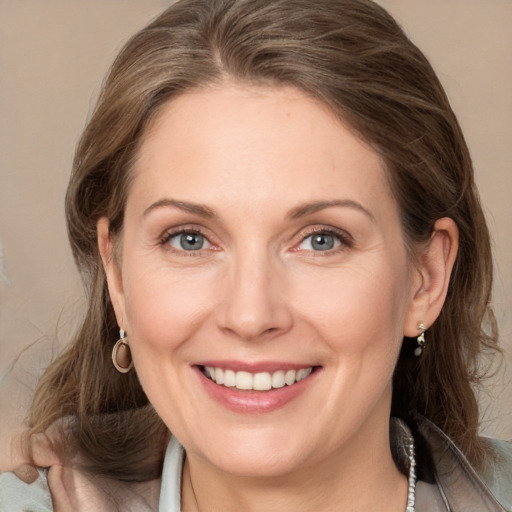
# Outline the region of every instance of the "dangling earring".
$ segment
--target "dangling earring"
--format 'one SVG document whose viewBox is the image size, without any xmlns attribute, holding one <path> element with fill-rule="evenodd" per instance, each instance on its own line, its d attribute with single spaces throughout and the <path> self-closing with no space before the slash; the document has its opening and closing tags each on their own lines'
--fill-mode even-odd
<svg viewBox="0 0 512 512">
<path fill-rule="evenodd" d="M 422 321 L 418 326 L 417 329 L 422 331 L 421 332 L 420 334 L 417 338 L 417 342 L 418 346 L 416 347 L 414 351 L 414 355 L 418 357 L 422 354 L 425 343 L 425 327 Z"/>
<path fill-rule="evenodd" d="M 121 373 L 127 373 L 133 368 L 133 364 L 130 347 L 129 348 L 128 340 L 125 336 L 125 331 L 122 329 L 120 329 L 120 339 L 116 343 L 113 348 L 112 355 L 112 361 L 116 369 Z"/>
</svg>

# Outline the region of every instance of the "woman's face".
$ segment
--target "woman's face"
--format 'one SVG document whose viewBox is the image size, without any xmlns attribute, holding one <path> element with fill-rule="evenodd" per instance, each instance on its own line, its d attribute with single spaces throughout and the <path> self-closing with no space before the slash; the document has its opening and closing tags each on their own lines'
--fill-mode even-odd
<svg viewBox="0 0 512 512">
<path fill-rule="evenodd" d="M 109 271 L 110 290 L 120 324 L 127 330 L 137 374 L 154 408 L 187 450 L 188 457 L 231 473 L 246 475 L 276 475 L 347 456 L 355 449 L 373 451 L 387 439 L 392 376 L 407 321 L 412 323 L 411 306 L 417 284 L 416 273 L 409 264 L 396 203 L 391 194 L 381 158 L 322 105 L 292 88 L 256 88 L 230 84 L 185 94 L 166 105 L 145 136 L 135 168 L 126 208 L 120 268 Z"/>
</svg>

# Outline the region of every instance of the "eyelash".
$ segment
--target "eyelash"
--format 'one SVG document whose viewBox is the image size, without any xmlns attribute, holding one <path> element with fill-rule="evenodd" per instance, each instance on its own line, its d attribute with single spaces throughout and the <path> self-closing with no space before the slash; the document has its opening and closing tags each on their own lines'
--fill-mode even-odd
<svg viewBox="0 0 512 512">
<path fill-rule="evenodd" d="M 318 227 L 309 230 L 302 234 L 300 241 L 296 244 L 292 250 L 296 251 L 300 251 L 299 246 L 304 243 L 307 239 L 316 235 L 321 235 L 332 236 L 339 242 L 339 246 L 334 248 L 323 251 L 308 250 L 307 252 L 316 254 L 314 256 L 326 256 L 336 254 L 353 246 L 353 239 L 347 232 L 333 228 Z"/>
<path fill-rule="evenodd" d="M 198 229 L 188 228 L 179 228 L 175 230 L 166 232 L 161 238 L 160 241 L 160 245 L 165 248 L 165 249 L 181 256 L 194 257 L 199 257 L 204 255 L 204 249 L 201 249 L 194 251 L 179 250 L 171 246 L 169 242 L 175 237 L 181 235 L 198 235 L 204 238 L 209 244 L 213 245 L 208 238 L 202 231 Z"/>
<path fill-rule="evenodd" d="M 347 232 L 332 228 L 319 227 L 314 228 L 302 233 L 300 241 L 292 248 L 292 252 L 298 252 L 302 250 L 298 248 L 307 239 L 316 235 L 321 235 L 332 236 L 340 243 L 338 247 L 322 251 L 307 250 L 307 252 L 316 253 L 317 256 L 322 256 L 331 255 L 347 249 L 353 247 L 353 239 Z M 209 239 L 200 229 L 186 228 L 180 228 L 173 231 L 166 232 L 160 239 L 160 245 L 170 251 L 180 255 L 196 257 L 202 256 L 205 250 L 212 250 L 210 249 L 200 249 L 193 251 L 180 250 L 173 247 L 168 243 L 174 238 L 179 235 L 198 235 L 202 237 L 211 245 L 215 246 Z"/>
</svg>

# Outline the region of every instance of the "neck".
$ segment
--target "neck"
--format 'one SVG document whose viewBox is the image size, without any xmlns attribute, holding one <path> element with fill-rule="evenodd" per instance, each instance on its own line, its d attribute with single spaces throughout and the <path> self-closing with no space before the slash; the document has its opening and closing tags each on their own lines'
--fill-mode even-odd
<svg viewBox="0 0 512 512">
<path fill-rule="evenodd" d="M 407 500 L 407 478 L 400 473 L 393 462 L 389 446 L 388 430 L 371 436 L 360 436 L 361 440 L 355 440 L 326 460 L 273 478 L 239 476 L 226 473 L 200 459 L 187 457 L 183 471 L 182 492 L 182 510 L 188 512 L 233 512 L 241 510 L 252 512 L 305 512 L 310 510 L 357 512 L 378 509 L 383 512 L 404 512 Z"/>
</svg>

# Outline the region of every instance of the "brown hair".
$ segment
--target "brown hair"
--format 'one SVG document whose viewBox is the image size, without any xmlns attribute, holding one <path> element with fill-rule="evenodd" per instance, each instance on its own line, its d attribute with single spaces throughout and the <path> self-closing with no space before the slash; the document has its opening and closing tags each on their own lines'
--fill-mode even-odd
<svg viewBox="0 0 512 512">
<path fill-rule="evenodd" d="M 111 364 L 111 350 L 119 334 L 108 294 L 96 239 L 96 224 L 101 215 L 109 218 L 112 235 L 120 233 L 132 165 L 147 125 L 165 103 L 190 89 L 222 82 L 227 77 L 242 83 L 294 86 L 329 106 L 381 155 L 387 165 L 391 187 L 400 208 L 406 241 L 413 254 L 416 245 L 429 239 L 436 219 L 451 216 L 460 230 L 460 247 L 446 302 L 439 318 L 427 333 L 429 343 L 421 358 L 411 357 L 412 343 L 404 342 L 394 377 L 393 410 L 397 415 L 416 410 L 441 427 L 476 465 L 482 463 L 485 453 L 477 435 L 478 409 L 472 387 L 479 379 L 477 360 L 480 353 L 496 345 L 496 326 L 488 305 L 493 274 L 489 236 L 475 186 L 471 161 L 461 130 L 442 87 L 427 60 L 384 9 L 367 0 L 180 0 L 129 41 L 112 66 L 93 114 L 78 146 L 65 204 L 71 246 L 87 290 L 88 313 L 71 347 L 48 369 L 37 390 L 31 414 L 33 431 L 41 431 L 61 416 L 75 417 L 75 438 L 91 470 L 118 478 L 141 480 L 157 475 L 167 430 L 151 408 L 134 372 L 122 376 Z M 488 313 L 489 335 L 481 328 Z"/>
</svg>

